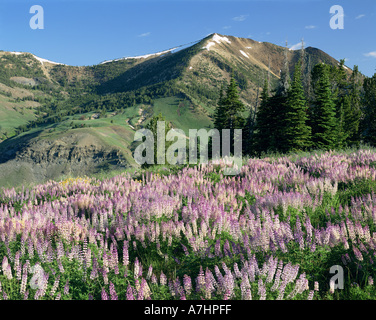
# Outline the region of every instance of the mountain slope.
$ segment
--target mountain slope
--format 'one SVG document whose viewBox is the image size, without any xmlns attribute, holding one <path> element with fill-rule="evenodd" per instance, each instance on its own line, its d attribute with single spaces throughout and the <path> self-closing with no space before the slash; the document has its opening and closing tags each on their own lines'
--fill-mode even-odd
<svg viewBox="0 0 376 320">
<path fill-rule="evenodd" d="M 0 52 L 0 143 L 0 185 L 42 182 L 46 179 L 71 174 L 91 174 L 103 169 L 124 168 L 135 164 L 130 151 L 135 130 L 146 125 L 152 115 L 161 112 L 174 127 L 183 129 L 187 134 L 189 128 L 207 128 L 212 126 L 212 116 L 218 100 L 221 86 L 227 84 L 231 75 L 235 77 L 241 90 L 240 96 L 249 110 L 254 106 L 257 92 L 269 73 L 272 86 L 277 84 L 284 61 L 286 48 L 269 43 L 218 34 L 213 34 L 189 46 L 138 57 L 109 60 L 97 65 L 78 67 L 55 63 L 28 53 L 18 53 Z M 306 60 L 310 59 L 312 66 L 322 62 L 337 66 L 338 61 L 318 49 L 309 47 L 305 49 Z M 291 73 L 301 54 L 300 50 L 294 51 L 288 50 L 287 55 Z"/>
</svg>

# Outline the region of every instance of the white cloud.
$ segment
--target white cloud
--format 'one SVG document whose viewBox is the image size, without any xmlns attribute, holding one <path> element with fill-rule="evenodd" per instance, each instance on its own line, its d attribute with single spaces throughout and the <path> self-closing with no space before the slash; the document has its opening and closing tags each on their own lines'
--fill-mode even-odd
<svg viewBox="0 0 376 320">
<path fill-rule="evenodd" d="M 151 33 L 152 32 L 148 32 L 138 35 L 138 37 L 146 37 L 150 35 Z"/>
<path fill-rule="evenodd" d="M 290 47 L 290 50 L 297 50 L 302 48 L 302 42 L 298 42 L 300 43 L 295 44 Z M 303 41 L 304 46 L 307 44 Z"/>
<path fill-rule="evenodd" d="M 318 27 L 314 25 L 309 25 L 304 27 L 306 28 L 304 29 L 314 29 Z"/>
<path fill-rule="evenodd" d="M 376 51 L 372 51 L 374 52 L 365 53 L 364 56 L 369 57 L 371 57 L 376 58 Z"/>
<path fill-rule="evenodd" d="M 226 30 L 231 28 L 231 26 L 225 26 L 222 28 Z"/>
<path fill-rule="evenodd" d="M 246 19 L 248 15 L 239 15 L 241 16 L 237 16 L 232 19 L 235 21 L 236 21 L 240 22 L 246 20 Z"/>
<path fill-rule="evenodd" d="M 360 19 L 366 16 L 365 14 L 361 14 L 359 15 L 354 19 Z"/>
</svg>

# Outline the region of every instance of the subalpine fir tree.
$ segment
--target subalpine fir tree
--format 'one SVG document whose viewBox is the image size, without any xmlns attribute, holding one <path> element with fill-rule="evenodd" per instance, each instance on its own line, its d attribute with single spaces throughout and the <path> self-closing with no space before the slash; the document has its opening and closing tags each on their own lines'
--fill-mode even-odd
<svg viewBox="0 0 376 320">
<path fill-rule="evenodd" d="M 269 97 L 269 86 L 268 81 L 269 80 L 265 79 L 264 84 L 261 95 L 261 100 L 256 116 L 255 148 L 257 152 L 267 151 L 270 147 L 270 134 L 271 130 L 270 125 L 271 125 L 269 117 L 270 113 L 268 101 Z"/>
<path fill-rule="evenodd" d="M 316 75 L 318 79 L 315 85 L 315 99 L 313 109 L 311 114 L 312 118 L 311 120 L 312 126 L 312 137 L 313 147 L 320 149 L 333 149 L 336 147 L 337 137 L 336 105 L 335 104 L 331 88 L 331 83 L 329 77 L 329 68 L 324 64 L 317 64 L 314 69 Z"/>
<path fill-rule="evenodd" d="M 359 67 L 355 65 L 352 73 L 349 80 L 349 101 L 348 105 L 349 107 L 349 111 L 345 113 L 344 121 L 346 130 L 348 134 L 347 135 L 346 146 L 359 146 L 360 142 L 360 126 L 362 114 L 361 107 L 362 107 L 361 100 L 361 94 L 362 86 L 360 80 L 360 73 L 358 68 Z"/>
<path fill-rule="evenodd" d="M 253 105 L 253 109 L 252 107 L 250 108 L 248 118 L 246 119 L 245 126 L 242 136 L 243 142 L 243 149 L 245 154 L 250 155 L 254 155 L 256 148 L 255 129 L 256 131 L 256 118 L 258 110 L 260 106 L 260 88 L 259 85 L 256 91 L 256 96 Z M 265 77 L 265 81 L 267 81 L 266 79 Z"/>
<path fill-rule="evenodd" d="M 301 63 L 300 62 L 295 65 L 294 78 L 288 91 L 286 103 L 286 127 L 285 131 L 286 135 L 286 146 L 288 150 L 296 151 L 309 149 L 311 138 L 311 128 L 307 124 L 308 119 L 307 108 L 307 102 L 304 93 L 304 89 L 302 83 Z"/>
<path fill-rule="evenodd" d="M 344 148 L 347 144 L 348 132 L 345 121 L 348 117 L 351 112 L 350 102 L 348 98 L 349 92 L 348 93 L 349 85 L 347 80 L 348 76 L 345 69 L 345 60 L 341 59 L 338 66 L 330 66 L 329 78 L 332 84 L 332 89 L 333 99 L 336 105 L 337 135 L 336 148 Z"/>
<path fill-rule="evenodd" d="M 224 86 L 222 83 L 220 91 L 220 96 L 219 98 L 217 107 L 215 111 L 214 120 L 214 127 L 218 129 L 219 131 L 219 128 L 223 128 L 226 120 L 226 110 L 224 104 Z"/>
<path fill-rule="evenodd" d="M 245 125 L 245 120 L 242 114 L 246 108 L 240 98 L 237 84 L 233 76 L 232 76 L 229 84 L 226 90 L 225 95 L 221 94 L 221 97 L 218 104 L 217 109 L 215 114 L 214 127 L 219 130 L 220 136 L 222 142 L 222 129 L 230 129 L 231 139 L 232 142 L 230 148 L 231 152 L 233 151 L 234 135 L 234 129 L 243 129 Z"/>
<path fill-rule="evenodd" d="M 225 119 L 224 128 L 229 129 L 242 129 L 244 126 L 244 118 L 241 113 L 244 112 L 245 108 L 244 104 L 240 99 L 238 90 L 238 86 L 234 78 L 235 77 L 231 77 L 229 86 L 226 91 L 226 95 L 223 99 L 222 103 L 224 108 L 226 117 Z"/>
</svg>

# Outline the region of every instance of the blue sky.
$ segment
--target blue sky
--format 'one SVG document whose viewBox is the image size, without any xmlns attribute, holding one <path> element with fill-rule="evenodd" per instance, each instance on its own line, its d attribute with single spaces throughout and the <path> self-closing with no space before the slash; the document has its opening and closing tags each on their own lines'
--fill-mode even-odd
<svg viewBox="0 0 376 320">
<path fill-rule="evenodd" d="M 307 46 L 312 46 L 321 49 L 339 60 L 345 57 L 348 67 L 358 65 L 361 72 L 370 77 L 376 72 L 376 43 L 375 39 L 376 27 L 376 0 L 370 0 L 288 0 L 230 0 L 171 0 L 167 1 L 149 0 L 0 0 L 0 50 L 30 52 L 43 58 L 71 65 L 93 65 L 106 60 L 129 56 L 134 56 L 158 52 L 201 39 L 211 33 L 250 38 L 259 41 L 265 41 L 284 46 L 287 39 L 289 47 L 299 44 L 303 38 Z M 341 5 L 344 10 L 344 29 L 331 30 L 329 23 L 332 16 L 329 11 L 332 5 Z M 44 10 L 44 29 L 31 30 L 29 22 L 33 15 L 29 12 L 32 5 L 41 5 Z"/>
</svg>

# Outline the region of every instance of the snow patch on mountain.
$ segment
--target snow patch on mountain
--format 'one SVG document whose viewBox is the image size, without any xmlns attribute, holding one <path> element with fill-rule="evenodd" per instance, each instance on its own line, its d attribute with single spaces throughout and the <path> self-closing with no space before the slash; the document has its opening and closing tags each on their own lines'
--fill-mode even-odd
<svg viewBox="0 0 376 320">
<path fill-rule="evenodd" d="M 245 51 L 240 50 L 240 53 L 244 56 L 248 58 L 250 57 L 244 52 Z"/>
<path fill-rule="evenodd" d="M 55 62 L 45 59 L 39 57 L 34 55 L 35 54 L 31 54 L 34 58 L 40 62 L 41 62 L 42 66 L 44 63 L 48 63 L 58 65 L 64 65 L 63 63 L 59 63 Z M 25 54 L 25 52 L 9 52 L 12 54 L 18 55 Z"/>
<path fill-rule="evenodd" d="M 222 37 L 217 34 L 214 34 L 213 38 L 211 39 L 214 41 L 218 43 L 219 45 L 222 42 L 226 42 L 230 44 L 231 44 L 231 41 L 226 37 Z"/>
<path fill-rule="evenodd" d="M 214 44 L 215 46 L 215 42 L 210 42 L 205 46 L 204 45 L 203 49 L 208 49 L 206 50 L 210 51 L 210 46 L 211 48 Z"/>
<path fill-rule="evenodd" d="M 174 47 L 176 48 L 169 49 L 161 52 L 144 55 L 131 57 L 125 57 L 117 59 L 109 60 L 99 63 L 102 64 L 103 64 L 116 61 L 131 59 L 145 59 L 153 56 L 162 55 L 173 51 L 179 48 L 180 47 Z"/>
<path fill-rule="evenodd" d="M 201 49 L 208 49 L 206 50 L 210 51 L 210 47 L 211 47 L 217 43 L 220 44 L 222 42 L 226 42 L 230 44 L 231 44 L 231 41 L 226 37 L 222 37 L 217 34 L 214 34 L 211 40 L 213 40 L 210 42 L 205 46 Z"/>
</svg>

